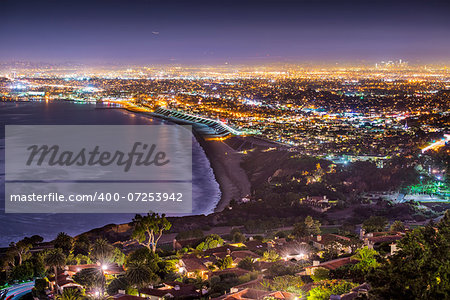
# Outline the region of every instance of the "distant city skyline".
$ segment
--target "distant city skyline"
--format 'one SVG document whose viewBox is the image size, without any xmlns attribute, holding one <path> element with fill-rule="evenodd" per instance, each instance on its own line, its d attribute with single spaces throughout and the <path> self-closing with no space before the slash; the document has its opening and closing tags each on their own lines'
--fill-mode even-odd
<svg viewBox="0 0 450 300">
<path fill-rule="evenodd" d="M 241 64 L 323 62 L 362 62 L 373 63 L 385 60 L 396 60 L 401 59 L 415 63 L 450 62 L 450 19 L 447 15 L 450 10 L 450 4 L 445 1 L 316 1 L 309 0 L 283 1 L 157 1 L 135 0 L 126 1 L 110 0 L 50 1 L 19 1 L 5 0 L 0 5 L 0 34 L 2 45 L 0 52 L 0 61 L 33 61 L 58 63 L 68 61 L 84 63 L 147 64 Z"/>
</svg>

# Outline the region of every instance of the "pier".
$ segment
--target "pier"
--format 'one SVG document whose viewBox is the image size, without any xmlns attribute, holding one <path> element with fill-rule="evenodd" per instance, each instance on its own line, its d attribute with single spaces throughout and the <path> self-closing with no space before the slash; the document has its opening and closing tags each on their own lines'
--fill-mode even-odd
<svg viewBox="0 0 450 300">
<path fill-rule="evenodd" d="M 183 112 L 162 108 L 158 108 L 152 113 L 157 116 L 179 123 L 190 125 L 192 125 L 197 132 L 201 134 L 206 136 L 217 137 L 225 137 L 231 134 L 234 135 L 243 135 L 244 133 L 233 128 L 220 121 L 206 118 L 198 116 L 187 114 Z"/>
</svg>

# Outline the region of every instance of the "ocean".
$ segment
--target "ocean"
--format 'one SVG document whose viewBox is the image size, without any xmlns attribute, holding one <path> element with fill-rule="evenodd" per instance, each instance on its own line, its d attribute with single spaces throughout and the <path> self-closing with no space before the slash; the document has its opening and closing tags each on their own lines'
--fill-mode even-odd
<svg viewBox="0 0 450 300">
<path fill-rule="evenodd" d="M 96 104 L 88 104 L 65 101 L 55 101 L 43 102 L 0 102 L 0 122 L 1 126 L 0 139 L 0 247 L 5 247 L 11 242 L 15 242 L 26 236 L 37 234 L 43 237 L 47 241 L 52 240 L 60 232 L 65 232 L 71 236 L 102 226 L 113 223 L 117 224 L 130 222 L 135 214 L 6 214 L 4 208 L 5 152 L 4 125 L 131 125 L 166 124 L 167 121 L 153 118 L 143 114 L 133 113 L 122 109 L 103 107 Z M 192 159 L 193 167 L 193 208 L 192 215 L 212 213 L 221 196 L 219 186 L 216 181 L 207 156 L 195 139 L 193 145 Z"/>
</svg>

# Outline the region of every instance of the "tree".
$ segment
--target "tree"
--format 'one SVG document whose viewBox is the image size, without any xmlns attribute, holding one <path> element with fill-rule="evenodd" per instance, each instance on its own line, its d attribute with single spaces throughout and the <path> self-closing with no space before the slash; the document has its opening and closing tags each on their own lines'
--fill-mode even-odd
<svg viewBox="0 0 450 300">
<path fill-rule="evenodd" d="M 32 262 L 34 277 L 44 277 L 46 269 L 45 271 L 44 257 L 45 257 L 44 253 L 36 253 L 31 257 L 30 261 Z"/>
<path fill-rule="evenodd" d="M 88 237 L 88 236 L 84 234 L 77 237 L 74 242 L 73 249 L 73 254 L 76 256 L 80 254 L 83 255 L 89 255 L 89 252 L 91 248 L 91 243 Z"/>
<path fill-rule="evenodd" d="M 49 284 L 47 279 L 42 278 L 38 278 L 36 279 L 35 280 L 35 284 L 33 289 L 32 292 L 33 297 L 40 299 L 47 299 L 46 291 L 48 288 Z"/>
<path fill-rule="evenodd" d="M 84 300 L 85 297 L 84 296 L 81 291 L 77 289 L 70 288 L 68 289 L 64 289 L 62 295 L 59 295 L 55 298 L 58 300 Z"/>
<path fill-rule="evenodd" d="M 42 243 L 44 239 L 40 236 L 38 235 L 34 235 L 30 237 L 25 237 L 22 241 L 33 246 L 35 246 L 40 243 Z"/>
<path fill-rule="evenodd" d="M 245 258 L 241 260 L 238 264 L 238 267 L 242 269 L 250 271 L 254 271 L 255 269 L 255 265 L 253 259 L 250 257 L 245 257 Z"/>
<path fill-rule="evenodd" d="M 44 292 L 48 287 L 48 283 L 47 279 L 41 278 L 39 278 L 35 280 L 35 289 L 40 292 Z"/>
<path fill-rule="evenodd" d="M 66 264 L 69 265 L 77 265 L 88 264 L 92 264 L 92 262 L 91 258 L 85 255 L 79 254 L 75 256 L 74 255 L 72 252 L 66 259 Z"/>
<path fill-rule="evenodd" d="M 307 216 L 305 219 L 304 223 L 305 223 L 309 235 L 314 234 L 312 235 L 317 235 L 321 233 L 321 232 L 320 228 L 321 224 L 318 220 L 314 220 L 311 216 Z"/>
<path fill-rule="evenodd" d="M 232 237 L 232 241 L 235 243 L 241 243 L 246 241 L 246 237 L 240 232 L 235 232 Z"/>
<path fill-rule="evenodd" d="M 222 259 L 218 259 L 216 263 L 217 267 L 221 270 L 227 269 L 232 267 L 233 265 L 233 260 L 231 256 L 227 255 L 226 257 Z"/>
<path fill-rule="evenodd" d="M 392 225 L 390 227 L 390 231 L 401 232 L 403 232 L 405 230 L 405 226 L 404 226 L 403 222 L 396 220 L 398 221 L 394 221 Z"/>
<path fill-rule="evenodd" d="M 329 276 L 330 272 L 328 269 L 321 267 L 317 267 L 319 268 L 314 269 L 313 274 L 311 277 L 314 281 L 315 282 L 319 282 L 323 280 L 329 279 Z"/>
<path fill-rule="evenodd" d="M 134 261 L 127 265 L 126 276 L 127 279 L 130 284 L 135 286 L 138 290 L 139 296 L 141 296 L 139 290 L 144 287 L 148 284 L 157 282 L 159 278 L 148 266 L 148 265 L 142 262 L 138 261 Z"/>
<path fill-rule="evenodd" d="M 156 251 L 157 244 L 161 237 L 164 231 L 171 229 L 171 224 L 166 218 L 164 213 L 160 216 L 156 213 L 149 214 L 148 212 L 147 216 L 136 215 L 133 221 L 134 229 L 132 235 L 132 237 L 136 240 L 142 245 L 150 249 L 155 253 Z"/>
<path fill-rule="evenodd" d="M 192 229 L 194 230 L 183 231 L 179 232 L 176 236 L 175 239 L 178 240 L 185 240 L 190 239 L 203 238 L 204 236 L 204 234 L 202 230 L 200 229 Z"/>
<path fill-rule="evenodd" d="M 58 300 L 84 300 L 85 297 L 81 291 L 77 289 L 64 289 L 62 295 L 59 295 L 55 298 Z"/>
<path fill-rule="evenodd" d="M 332 260 L 338 258 L 342 251 L 342 243 L 344 243 L 344 241 L 332 241 L 324 251 L 322 257 L 324 261 Z"/>
<path fill-rule="evenodd" d="M 270 262 L 274 262 L 280 259 L 279 254 L 274 250 L 268 250 L 263 253 L 263 260 L 266 261 Z"/>
<path fill-rule="evenodd" d="M 112 280 L 106 289 L 107 293 L 112 296 L 118 294 L 119 290 L 127 290 L 130 286 L 130 284 L 127 279 L 126 276 L 121 276 Z"/>
<path fill-rule="evenodd" d="M 109 295 L 102 293 L 104 294 L 95 295 L 97 294 L 91 295 L 89 295 L 85 298 L 88 300 L 110 300 L 115 299 L 111 296 Z"/>
<path fill-rule="evenodd" d="M 294 235 L 298 237 L 303 237 L 308 236 L 306 225 L 304 222 L 300 222 L 295 224 L 294 223 L 294 227 L 292 232 L 293 234 Z"/>
<path fill-rule="evenodd" d="M 424 227 L 416 229 L 412 232 L 406 234 L 406 236 L 399 241 L 397 245 L 399 249 L 395 254 L 384 260 L 380 267 L 369 273 L 367 279 L 372 286 L 371 294 L 377 297 L 387 299 L 447 299 L 450 286 L 450 250 L 450 214 L 448 210 L 437 226 L 430 224 Z"/>
<path fill-rule="evenodd" d="M 76 273 L 73 277 L 74 281 L 83 286 L 87 288 L 103 288 L 103 287 L 105 283 L 105 277 L 102 271 L 98 268 L 86 268 Z"/>
<path fill-rule="evenodd" d="M 378 255 L 377 251 L 373 249 L 371 249 L 366 246 L 355 251 L 357 252 L 351 257 L 359 262 L 353 266 L 354 269 L 362 272 L 367 273 L 372 269 L 376 268 L 379 265 L 376 259 Z"/>
<path fill-rule="evenodd" d="M 268 273 L 269 275 L 274 277 L 279 276 L 290 275 L 294 275 L 302 270 L 302 266 L 293 263 L 289 263 L 283 262 L 280 261 L 273 264 L 268 268 Z"/>
<path fill-rule="evenodd" d="M 156 274 L 160 271 L 158 264 L 160 260 L 159 256 L 148 248 L 143 247 L 143 248 L 138 249 L 128 255 L 125 265 L 127 267 L 132 264 L 135 263 L 142 263 L 146 265 L 152 272 Z"/>
<path fill-rule="evenodd" d="M 293 234 L 298 237 L 303 237 L 311 235 L 316 235 L 320 234 L 321 230 L 320 229 L 321 224 L 318 220 L 314 220 L 311 216 L 307 216 L 303 222 L 297 223 L 294 225 Z"/>
<path fill-rule="evenodd" d="M 10 248 L 9 247 L 2 259 L 2 265 L 1 265 L 5 270 L 8 269 L 14 268 L 16 264 L 16 260 L 15 251 L 14 251 Z"/>
<path fill-rule="evenodd" d="M 125 255 L 119 248 L 115 247 L 114 248 L 112 257 L 112 261 L 118 265 L 121 266 L 125 263 L 126 256 Z"/>
<path fill-rule="evenodd" d="M 10 275 L 10 279 L 14 280 L 18 280 L 20 281 L 32 279 L 34 274 L 33 265 L 30 261 L 26 261 L 20 265 L 15 266 L 12 270 L 11 274 Z"/>
<path fill-rule="evenodd" d="M 12 242 L 9 246 L 8 252 L 10 252 L 10 257 L 13 257 L 15 260 L 17 257 L 17 261 L 18 265 L 21 265 L 23 261 L 24 261 L 31 257 L 31 255 L 29 251 L 31 247 L 31 244 L 29 244 L 22 240 L 16 243 Z M 12 264 L 15 265 L 15 264 L 16 263 Z"/>
<path fill-rule="evenodd" d="M 240 283 L 238 277 L 234 274 L 230 273 L 232 274 L 222 274 L 218 276 L 212 276 L 210 279 L 210 291 L 211 299 L 214 295 L 218 296 L 221 294 L 230 290 L 230 288 Z"/>
<path fill-rule="evenodd" d="M 91 253 L 90 253 L 93 258 L 103 266 L 108 264 L 109 263 L 113 260 L 114 252 L 114 247 L 105 239 L 97 239 L 94 243 L 92 247 Z"/>
<path fill-rule="evenodd" d="M 66 257 L 60 248 L 55 249 L 51 250 L 45 255 L 44 259 L 44 263 L 47 267 L 52 268 L 53 268 L 55 279 L 56 281 L 57 274 L 57 270 L 59 267 L 63 267 L 65 264 Z M 56 295 L 56 286 L 54 286 L 54 295 Z"/>
<path fill-rule="evenodd" d="M 379 232 L 384 230 L 387 224 L 387 219 L 381 216 L 371 216 L 371 217 L 363 222 L 363 229 L 367 232 Z"/>
<path fill-rule="evenodd" d="M 73 243 L 73 238 L 64 232 L 59 232 L 55 240 L 53 242 L 55 248 L 59 248 L 62 249 L 63 253 L 66 255 L 68 255 L 72 249 Z"/>
<path fill-rule="evenodd" d="M 203 251 L 221 246 L 223 245 L 224 241 L 219 235 L 215 234 L 211 234 L 204 238 L 204 240 L 198 245 L 197 245 L 196 249 L 200 251 Z"/>
<path fill-rule="evenodd" d="M 283 291 L 296 294 L 300 299 L 303 293 L 303 292 L 301 288 L 304 284 L 302 280 L 301 281 L 301 277 L 292 275 L 283 275 L 285 276 L 280 276 L 274 277 L 273 281 L 269 285 L 270 289 L 274 291 Z"/>
<path fill-rule="evenodd" d="M 328 280 L 327 281 L 323 281 L 316 287 L 310 290 L 307 299 L 310 300 L 329 300 L 331 295 L 341 295 L 349 292 L 349 291 L 356 285 L 346 281 Z"/>
</svg>

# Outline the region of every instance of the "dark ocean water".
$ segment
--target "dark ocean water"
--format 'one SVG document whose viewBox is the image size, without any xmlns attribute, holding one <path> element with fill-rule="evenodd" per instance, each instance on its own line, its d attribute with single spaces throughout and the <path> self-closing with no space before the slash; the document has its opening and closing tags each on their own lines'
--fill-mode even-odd
<svg viewBox="0 0 450 300">
<path fill-rule="evenodd" d="M 130 221 L 135 214 L 4 214 L 4 180 L 5 176 L 4 135 L 4 125 L 39 125 L 43 124 L 50 125 L 131 125 L 162 124 L 166 121 L 156 119 L 140 114 L 133 113 L 120 109 L 99 109 L 96 104 L 81 104 L 65 101 L 57 102 L 0 102 L 0 185 L 0 247 L 7 246 L 10 242 L 19 240 L 26 236 L 37 234 L 42 236 L 47 240 L 51 240 L 60 232 L 65 232 L 71 235 L 75 235 L 91 229 L 113 223 L 125 223 Z M 194 139 L 193 146 L 193 214 L 207 214 L 212 212 L 220 198 L 220 191 L 209 162 L 201 146 Z"/>
</svg>

